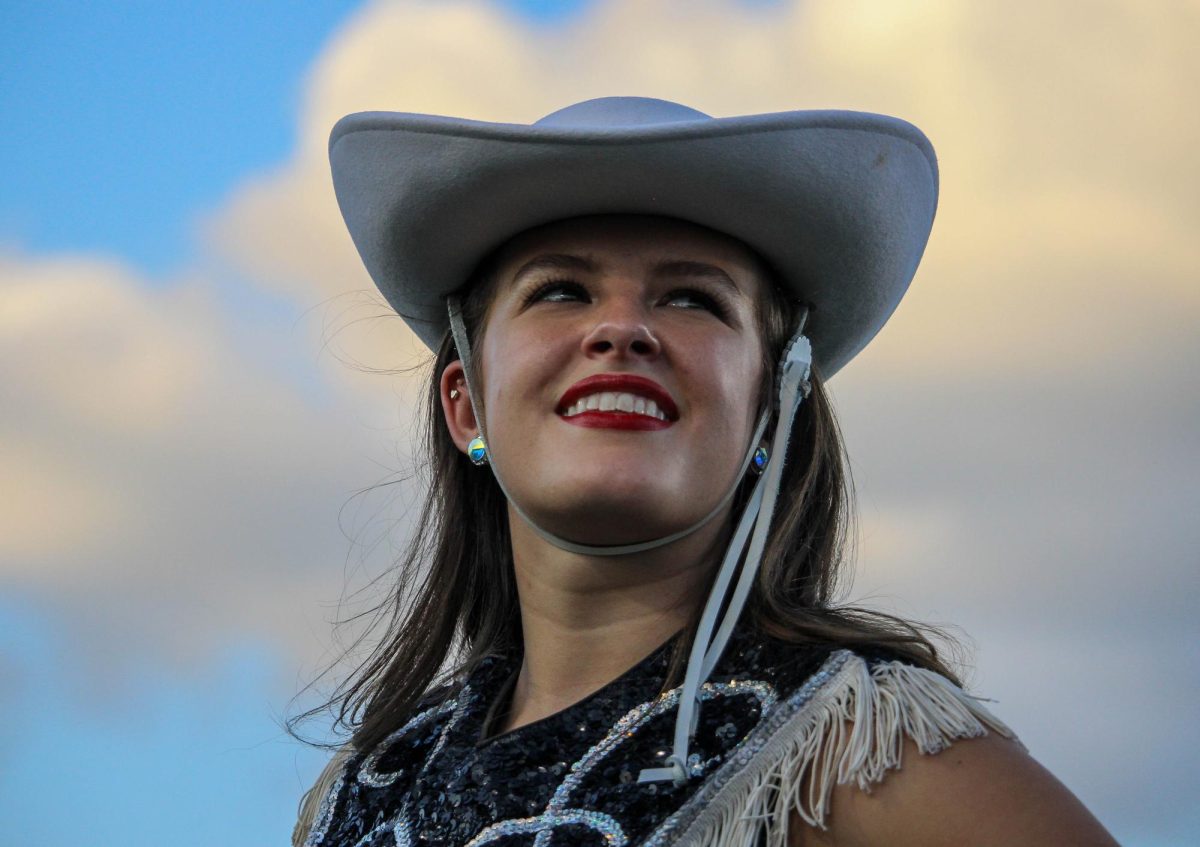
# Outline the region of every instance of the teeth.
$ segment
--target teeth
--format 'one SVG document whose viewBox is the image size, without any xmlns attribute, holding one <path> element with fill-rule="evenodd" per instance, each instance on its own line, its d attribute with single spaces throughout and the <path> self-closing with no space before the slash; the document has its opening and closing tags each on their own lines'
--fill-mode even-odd
<svg viewBox="0 0 1200 847">
<path fill-rule="evenodd" d="M 626 392 L 601 392 L 578 400 L 563 413 L 565 417 L 570 417 L 586 411 L 616 411 L 639 414 L 657 418 L 664 421 L 668 420 L 667 415 L 659 409 L 655 401 Z"/>
</svg>

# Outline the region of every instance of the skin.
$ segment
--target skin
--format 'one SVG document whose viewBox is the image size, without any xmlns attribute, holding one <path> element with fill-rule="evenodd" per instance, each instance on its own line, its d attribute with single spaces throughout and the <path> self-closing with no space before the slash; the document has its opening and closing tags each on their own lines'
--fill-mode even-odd
<svg viewBox="0 0 1200 847">
<path fill-rule="evenodd" d="M 732 484 L 753 431 L 762 366 L 757 310 L 766 277 L 755 255 L 734 239 L 684 222 L 639 216 L 605 216 L 561 221 L 520 235 L 500 254 L 497 289 L 476 358 L 492 463 L 515 499 L 540 526 L 574 541 L 597 544 L 628 543 L 685 529 L 713 509 Z M 559 712 L 612 681 L 682 628 L 704 597 L 707 580 L 726 543 L 732 518 L 727 511 L 684 539 L 648 552 L 613 558 L 571 554 L 542 539 L 509 507 L 525 651 L 503 732 Z M 902 767 L 867 795 L 851 785 L 835 788 L 828 830 L 811 829 L 794 816 L 788 831 L 790 845 L 1110 845 L 1115 843 L 1073 795 L 1014 742 L 993 736 L 956 743 L 940 755 L 923 757 L 910 744 Z M 558 406 L 563 393 L 580 379 L 602 373 L 636 374 L 657 381 L 677 403 L 679 416 L 668 429 L 655 431 L 585 428 L 566 422 Z M 441 376 L 442 405 L 449 433 L 463 453 L 480 428 L 456 361 Z M 589 269 L 528 268 L 547 255 L 588 261 Z M 716 270 L 663 273 L 664 263 L 682 261 Z"/>
<path fill-rule="evenodd" d="M 752 412 L 762 365 L 755 309 L 760 285 L 756 259 L 740 243 L 696 227 L 655 219 L 602 218 L 557 223 L 514 239 L 500 260 L 498 290 L 486 319 L 486 332 L 477 352 L 493 462 L 513 495 L 542 526 L 572 540 L 606 544 L 644 540 L 686 528 L 713 509 L 732 482 L 753 430 Z M 730 520 L 724 514 L 676 543 L 641 554 L 618 557 L 580 556 L 545 543 L 510 509 L 514 559 L 526 649 L 506 727 L 513 728 L 554 713 L 607 684 L 681 629 L 702 597 L 712 554 L 723 547 Z M 655 380 L 675 399 L 680 417 L 669 429 L 655 432 L 582 428 L 565 422 L 556 410 L 564 391 L 580 379 L 600 373 L 636 374 Z M 480 429 L 465 391 L 449 392 L 462 384 L 462 367 L 454 362 L 442 375 L 443 405 L 451 435 L 461 450 Z M 585 256 L 597 265 L 594 273 L 520 272 L 530 260 L 547 255 Z M 729 276 L 732 288 L 705 278 L 654 273 L 660 262 L 681 259 L 708 264 Z M 572 283 L 527 303 L 528 294 L 560 278 Z M 708 297 L 722 297 L 722 315 L 704 304 Z"/>
<path fill-rule="evenodd" d="M 853 785 L 838 785 L 833 792 L 827 831 L 812 829 L 794 815 L 789 830 L 789 847 L 988 847 L 1016 847 L 1020 845 L 1070 847 L 1115 847 L 1116 841 L 1069 790 L 1015 742 L 994 734 L 975 739 L 959 740 L 937 755 L 922 755 L 911 740 L 906 742 L 901 766 L 866 794 Z"/>
</svg>

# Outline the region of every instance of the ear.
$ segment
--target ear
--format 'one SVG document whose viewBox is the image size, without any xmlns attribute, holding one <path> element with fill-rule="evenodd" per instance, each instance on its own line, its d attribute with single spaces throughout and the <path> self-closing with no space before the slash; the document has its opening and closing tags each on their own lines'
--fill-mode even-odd
<svg viewBox="0 0 1200 847">
<path fill-rule="evenodd" d="M 442 408 L 448 431 L 453 441 L 460 451 L 466 453 L 468 444 L 480 431 L 466 386 L 466 382 L 461 362 L 456 360 L 447 365 L 441 376 L 439 385 Z"/>
</svg>

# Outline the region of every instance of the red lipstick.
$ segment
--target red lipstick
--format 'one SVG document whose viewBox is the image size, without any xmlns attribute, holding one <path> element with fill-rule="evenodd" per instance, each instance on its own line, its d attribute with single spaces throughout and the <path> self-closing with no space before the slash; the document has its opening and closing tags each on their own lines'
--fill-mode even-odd
<svg viewBox="0 0 1200 847">
<path fill-rule="evenodd" d="M 564 418 L 567 423 L 592 428 L 611 428 L 635 430 L 658 430 L 670 427 L 678 417 L 678 408 L 669 393 L 655 381 L 644 377 L 627 374 L 598 374 L 581 380 L 570 387 L 560 398 L 556 411 L 562 415 L 581 398 L 602 392 L 627 393 L 652 400 L 667 419 L 663 420 L 656 417 L 635 412 L 589 410 Z"/>
</svg>

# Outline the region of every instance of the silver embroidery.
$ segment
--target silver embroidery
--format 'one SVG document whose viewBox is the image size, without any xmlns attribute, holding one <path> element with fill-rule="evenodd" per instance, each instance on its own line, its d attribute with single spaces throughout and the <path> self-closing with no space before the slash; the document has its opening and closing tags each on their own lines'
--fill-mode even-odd
<svg viewBox="0 0 1200 847">
<path fill-rule="evenodd" d="M 682 690 L 678 687 L 662 694 L 654 700 L 638 705 L 621 718 L 597 744 L 592 746 L 579 761 L 571 765 L 570 772 L 555 791 L 542 816 L 525 820 L 540 820 L 566 812 L 570 794 L 592 769 L 653 718 L 676 707 Z M 701 701 L 723 696 L 752 695 L 758 700 L 761 714 L 765 716 L 778 699 L 775 689 L 767 682 L 734 680 L 727 683 L 705 683 L 700 689 Z M 539 828 L 533 847 L 548 847 L 555 826 Z"/>
<path fill-rule="evenodd" d="M 633 708 L 615 723 L 598 743 L 594 745 L 570 768 L 541 815 L 505 820 L 487 826 L 464 846 L 479 847 L 511 835 L 536 833 L 534 847 L 548 847 L 555 830 L 564 826 L 584 826 L 602 835 L 607 847 L 623 847 L 629 842 L 617 819 L 599 812 L 568 807 L 570 796 L 590 771 L 655 717 L 677 706 L 681 691 L 678 687 Z M 756 754 L 776 727 L 799 708 L 839 669 L 849 654 L 834 656 L 777 710 L 778 694 L 769 683 L 752 679 L 703 684 L 699 693 L 702 701 L 728 696 L 753 696 L 758 702 L 762 718 L 758 726 L 728 752 L 725 762 L 688 802 L 655 830 L 644 844 L 664 847 L 692 820 L 705 801 Z M 376 767 L 386 748 L 403 734 L 452 709 L 453 713 L 421 767 L 422 774 L 445 746 L 449 733 L 468 708 L 470 690 L 465 687 L 458 698 L 417 716 L 390 737 L 364 763 L 358 779 L 371 787 L 385 787 L 395 781 L 399 774 L 379 774 Z M 377 827 L 361 841 L 360 845 L 390 826 L 397 847 L 412 847 L 413 837 L 408 818 L 409 805 L 405 802 L 394 819 Z M 700 775 L 720 757 L 703 761 L 694 755 L 688 765 L 692 776 Z M 340 779 L 327 801 L 331 807 L 342 784 Z M 322 819 L 327 827 L 329 816 L 322 806 Z"/>
<path fill-rule="evenodd" d="M 393 836 L 397 847 L 412 847 L 412 842 L 411 833 L 407 819 L 407 803 L 406 806 L 396 820 L 393 832 Z"/>
<path fill-rule="evenodd" d="M 412 718 L 378 745 L 363 761 L 356 777 L 359 783 L 372 788 L 384 788 L 390 786 L 404 773 L 404 769 L 381 773 L 378 769 L 379 762 L 402 737 L 452 710 L 452 717 L 443 728 L 433 748 L 426 758 L 422 773 L 445 745 L 449 732 L 462 716 L 471 697 L 470 686 L 464 686 L 458 696 L 420 713 Z M 316 821 L 305 842 L 305 847 L 320 847 L 328 831 L 346 776 L 345 765 L 343 770 L 320 805 Z M 394 821 L 381 824 L 361 838 L 358 845 L 364 845 L 385 829 L 391 828 L 397 847 L 411 847 L 411 836 L 407 818 L 408 806 L 405 802 Z"/>
<path fill-rule="evenodd" d="M 669 847 L 732 778 L 761 751 L 774 734 L 822 688 L 843 667 L 853 654 L 845 649 L 831 655 L 820 669 L 765 719 L 740 743 L 736 751 L 684 805 L 662 823 L 643 843 L 643 847 Z"/>
<path fill-rule="evenodd" d="M 479 847 L 510 835 L 538 832 L 536 843 L 541 843 L 543 837 L 548 838 L 557 826 L 582 825 L 600 833 L 609 847 L 624 847 L 628 840 L 618 822 L 610 816 L 594 811 L 578 809 L 566 809 L 558 811 L 547 811 L 536 817 L 506 820 L 489 826 L 473 838 L 465 847 Z"/>
<path fill-rule="evenodd" d="M 473 698 L 470 686 L 466 684 L 461 691 L 456 704 L 453 700 L 449 702 L 448 708 L 453 709 L 453 714 L 446 724 L 433 748 L 426 758 L 421 769 L 420 773 L 425 773 L 444 747 L 450 733 L 462 718 L 469 704 Z"/>
<path fill-rule="evenodd" d="M 403 774 L 403 769 L 392 772 L 380 773 L 377 769 L 379 761 L 388 753 L 394 744 L 411 731 L 455 708 L 457 701 L 452 699 L 438 706 L 420 713 L 408 721 L 399 729 L 392 733 L 363 761 L 357 776 L 358 782 L 369 787 L 382 788 L 391 785 Z M 445 732 L 443 731 L 437 749 L 444 743 Z"/>
<path fill-rule="evenodd" d="M 305 847 L 316 847 L 322 843 L 332 820 L 337 799 L 343 787 L 345 779 L 345 764 L 341 772 L 322 801 L 318 809 L 316 820 L 305 841 Z"/>
<path fill-rule="evenodd" d="M 359 841 L 355 843 L 354 847 L 368 847 L 377 835 L 386 831 L 391 826 L 390 823 L 381 823 L 362 837 Z"/>
</svg>

